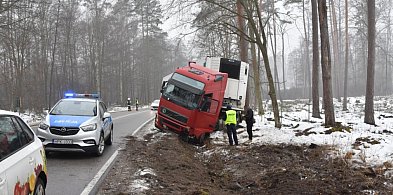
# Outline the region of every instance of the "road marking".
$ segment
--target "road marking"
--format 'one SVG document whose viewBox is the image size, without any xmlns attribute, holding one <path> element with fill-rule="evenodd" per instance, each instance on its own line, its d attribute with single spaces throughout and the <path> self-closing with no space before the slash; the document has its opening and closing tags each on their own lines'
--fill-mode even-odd
<svg viewBox="0 0 393 195">
<path fill-rule="evenodd" d="M 147 112 L 146 111 L 142 111 L 140 112 L 136 112 L 121 116 L 113 118 L 113 120 L 115 120 L 127 117 L 133 115 L 138 114 L 143 112 Z"/>
<path fill-rule="evenodd" d="M 133 136 L 141 129 L 148 123 L 156 117 L 153 117 L 149 119 L 135 130 L 131 135 Z"/>
<path fill-rule="evenodd" d="M 106 171 L 115 159 L 118 154 L 119 149 L 117 149 L 114 153 L 102 167 L 94 177 L 91 181 L 85 188 L 82 192 L 81 195 L 89 195 L 92 190 L 93 190 L 95 186 L 101 178 L 104 175 Z"/>
<path fill-rule="evenodd" d="M 108 160 L 101 168 L 91 181 L 85 188 L 82 192 L 81 195 L 89 195 L 95 193 L 94 194 L 98 191 L 98 187 L 97 185 L 98 183 L 106 173 L 107 169 L 111 166 L 113 162 L 116 158 L 120 149 L 119 147 L 114 153 Z M 149 119 L 137 128 L 132 134 L 132 137 L 148 123 L 156 117 L 153 117 Z M 117 117 L 116 119 L 122 118 L 126 116 L 132 115 L 133 114 L 129 114 L 121 117 Z M 92 193 L 93 190 L 93 188 L 95 192 Z"/>
</svg>

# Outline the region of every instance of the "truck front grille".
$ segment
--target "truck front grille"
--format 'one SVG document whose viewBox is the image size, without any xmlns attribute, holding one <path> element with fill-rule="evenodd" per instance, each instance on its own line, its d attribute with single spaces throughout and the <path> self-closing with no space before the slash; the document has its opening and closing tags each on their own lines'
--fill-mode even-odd
<svg viewBox="0 0 393 195">
<path fill-rule="evenodd" d="M 79 128 L 71 127 L 73 128 L 67 127 L 50 127 L 50 132 L 55 135 L 63 135 L 61 136 L 73 135 L 77 134 L 79 132 Z"/>
<path fill-rule="evenodd" d="M 177 121 L 184 123 L 187 123 L 188 119 L 188 118 L 175 112 L 168 109 L 169 108 L 161 107 L 161 110 L 160 110 L 162 114 Z"/>
</svg>

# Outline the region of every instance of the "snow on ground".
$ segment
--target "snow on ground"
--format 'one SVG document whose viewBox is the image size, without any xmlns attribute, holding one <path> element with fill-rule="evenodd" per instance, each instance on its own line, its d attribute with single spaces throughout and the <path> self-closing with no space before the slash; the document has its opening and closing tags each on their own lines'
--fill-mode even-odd
<svg viewBox="0 0 393 195">
<path fill-rule="evenodd" d="M 239 137 L 239 144 L 243 145 L 252 144 L 264 145 L 271 144 L 280 144 L 311 145 L 311 144 L 332 146 L 336 155 L 343 158 L 349 158 L 355 165 L 376 167 L 384 165 L 388 168 L 392 165 L 393 153 L 393 108 L 392 110 L 393 97 L 375 97 L 374 105 L 376 126 L 370 125 L 364 123 L 364 97 L 357 97 L 349 98 L 348 106 L 348 111 L 342 111 L 342 103 L 334 99 L 336 121 L 351 128 L 347 130 L 329 131 L 333 129 L 323 127 L 324 119 L 320 119 L 311 117 L 312 106 L 308 105 L 308 100 L 302 100 L 284 101 L 282 116 L 282 128 L 278 129 L 274 127 L 274 121 L 270 120 L 274 118 L 272 112 L 267 111 L 264 116 L 255 116 L 257 122 L 253 125 L 253 138 L 252 143 L 247 143 L 248 137 L 247 132 L 243 129 L 238 129 Z M 227 137 L 223 132 L 214 132 L 211 136 L 213 142 L 221 144 L 228 144 Z M 245 122 L 242 122 L 242 126 L 246 126 Z M 320 117 L 324 118 L 323 113 Z"/>
<path fill-rule="evenodd" d="M 273 114 L 271 111 L 270 104 L 265 105 L 266 114 L 262 116 L 255 116 L 256 120 L 253 129 L 254 138 L 251 144 L 258 144 L 262 145 L 271 144 L 293 144 L 300 145 L 305 144 L 328 145 L 335 149 L 335 154 L 344 158 L 350 158 L 356 163 L 360 165 L 373 167 L 385 165 L 392 165 L 393 161 L 393 96 L 385 97 L 374 97 L 375 120 L 376 126 L 370 125 L 364 123 L 364 97 L 352 97 L 348 98 L 348 111 L 342 111 L 342 102 L 334 101 L 336 122 L 340 123 L 344 126 L 350 127 L 349 132 L 344 130 L 340 131 L 329 132 L 330 128 L 325 128 L 323 125 L 324 121 L 322 112 L 321 119 L 311 117 L 312 105 L 306 100 L 292 100 L 284 101 L 282 108 L 282 128 L 278 129 L 274 127 Z M 42 120 L 43 116 L 27 113 L 20 115 L 24 120 L 31 125 L 37 124 Z M 228 144 L 227 137 L 222 131 L 218 132 L 214 132 L 211 136 L 213 143 L 224 144 Z M 239 143 L 249 144 L 247 134 L 244 129 L 238 129 L 239 137 Z M 127 107 L 115 107 L 108 109 L 112 112 L 126 111 Z M 240 125 L 246 126 L 245 121 Z M 143 106 L 144 109 L 150 106 Z"/>
</svg>

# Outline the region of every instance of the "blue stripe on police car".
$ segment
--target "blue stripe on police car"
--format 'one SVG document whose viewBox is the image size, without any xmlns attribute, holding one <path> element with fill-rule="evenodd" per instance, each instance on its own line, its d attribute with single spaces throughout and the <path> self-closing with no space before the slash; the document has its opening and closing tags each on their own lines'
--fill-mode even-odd
<svg viewBox="0 0 393 195">
<path fill-rule="evenodd" d="M 80 125 L 88 120 L 92 118 L 93 117 L 85 116 L 68 116 L 60 115 L 58 116 L 54 115 L 50 115 L 49 118 L 50 126 L 61 127 L 75 127 L 79 128 Z"/>
</svg>

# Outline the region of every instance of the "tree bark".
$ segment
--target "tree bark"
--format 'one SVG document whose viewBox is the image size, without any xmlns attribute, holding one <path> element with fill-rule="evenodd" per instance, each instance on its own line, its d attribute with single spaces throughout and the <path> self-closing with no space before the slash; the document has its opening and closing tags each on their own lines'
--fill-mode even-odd
<svg viewBox="0 0 393 195">
<path fill-rule="evenodd" d="M 348 25 L 348 0 L 345 0 L 345 37 L 345 62 L 344 81 L 344 92 L 343 107 L 343 111 L 344 111 L 348 110 L 347 106 L 347 102 L 348 84 L 348 68 L 349 50 L 349 44 Z"/>
<path fill-rule="evenodd" d="M 335 125 L 335 119 L 333 101 L 332 89 L 331 68 L 331 63 L 330 50 L 328 30 L 327 11 L 326 0 L 318 0 L 319 19 L 320 25 L 321 51 L 322 79 L 323 83 L 323 99 L 325 111 L 325 126 L 330 127 Z"/>
<path fill-rule="evenodd" d="M 368 124 L 375 125 L 374 114 L 374 106 L 373 102 L 374 92 L 374 83 L 375 61 L 375 33 L 376 29 L 375 20 L 375 1 L 373 0 L 368 0 L 367 2 L 368 24 L 368 50 L 367 73 L 366 93 L 365 110 L 365 115 L 364 122 Z"/>
<path fill-rule="evenodd" d="M 237 14 L 238 30 L 242 32 L 237 33 L 239 34 L 239 43 L 240 57 L 241 61 L 248 63 L 248 48 L 246 40 L 244 36 L 247 32 L 246 31 L 244 17 L 243 19 L 244 13 L 244 8 L 241 2 L 241 0 L 237 0 L 236 4 L 237 8 Z M 249 107 L 249 100 L 250 90 L 249 83 L 246 90 L 245 109 L 248 107 Z"/>
<path fill-rule="evenodd" d="M 306 25 L 307 25 L 305 13 L 305 1 L 301 1 L 303 2 L 302 9 L 303 7 L 303 24 L 305 47 L 305 55 L 304 55 L 306 63 L 305 80 L 305 91 L 310 101 L 311 97 L 311 91 L 310 93 L 311 87 L 311 78 L 310 80 L 311 75 L 310 71 L 309 48 L 309 34 L 307 31 Z"/>
<path fill-rule="evenodd" d="M 252 67 L 254 78 L 255 91 L 257 104 L 258 104 L 258 115 L 263 115 L 264 113 L 263 103 L 262 98 L 262 90 L 260 80 L 259 68 L 258 67 L 259 64 L 257 60 L 256 52 L 255 43 L 251 43 L 251 47 L 252 63 Z M 249 33 L 252 39 L 254 39 L 255 38 L 254 33 L 251 32 L 251 29 Z M 248 28 L 250 29 L 252 28 Z"/>
<path fill-rule="evenodd" d="M 332 31 L 333 47 L 334 60 L 333 62 L 334 76 L 336 95 L 338 101 L 341 101 L 340 92 L 340 73 L 341 73 L 340 69 L 340 65 L 338 41 L 338 34 L 337 23 L 335 7 L 334 0 L 330 0 L 331 4 L 332 25 L 333 29 Z"/>
<path fill-rule="evenodd" d="M 318 28 L 318 17 L 317 4 L 317 0 L 311 0 L 312 12 L 312 25 L 313 43 L 312 41 L 313 49 L 313 57 L 312 78 L 312 105 L 313 103 L 312 117 L 319 118 L 321 118 L 320 114 L 319 105 L 319 59 Z"/>
</svg>

